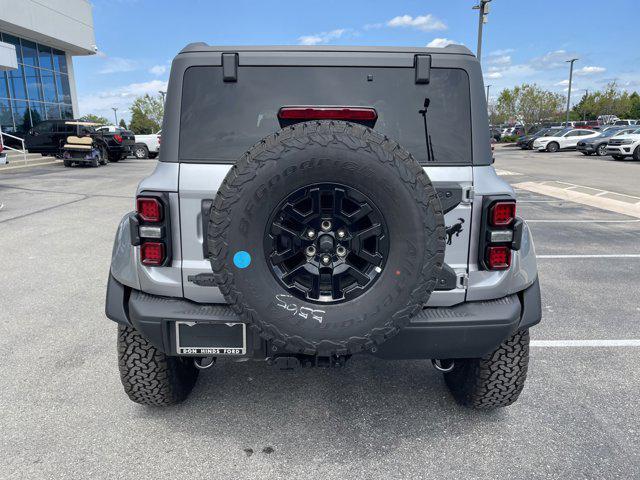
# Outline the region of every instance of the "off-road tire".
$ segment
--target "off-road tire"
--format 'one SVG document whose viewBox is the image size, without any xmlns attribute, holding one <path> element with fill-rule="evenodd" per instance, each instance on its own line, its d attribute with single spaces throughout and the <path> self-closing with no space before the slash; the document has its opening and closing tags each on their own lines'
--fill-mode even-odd
<svg viewBox="0 0 640 480">
<path fill-rule="evenodd" d="M 138 331 L 131 327 L 119 324 L 117 341 L 120 376 L 125 392 L 131 400 L 142 405 L 157 406 L 166 406 L 176 404 L 185 400 L 195 385 L 199 372 L 190 359 L 185 359 L 167 356 L 146 340 Z"/>
<path fill-rule="evenodd" d="M 505 341 L 494 351 L 480 359 L 466 359 L 456 360 L 454 369 L 450 372 L 445 374 L 445 381 L 457 402 L 465 406 L 480 409 L 491 409 L 510 405 L 517 400 L 524 386 L 529 360 L 529 334 L 527 330 L 517 332 Z"/>
<path fill-rule="evenodd" d="M 266 137 L 242 156 L 228 174 L 217 193 L 211 213 L 207 238 L 215 281 L 227 301 L 243 322 L 250 325 L 277 350 L 320 356 L 347 355 L 363 351 L 375 351 L 378 345 L 397 334 L 426 303 L 437 282 L 444 258 L 444 225 L 442 209 L 437 193 L 423 169 L 408 152 L 395 142 L 375 131 L 358 124 L 336 121 L 314 121 L 293 125 Z M 370 185 L 375 173 L 384 170 L 386 177 L 376 178 L 376 184 L 390 183 L 389 176 L 393 175 L 398 198 L 405 199 L 406 210 L 386 212 L 400 228 L 414 228 L 414 234 L 407 233 L 397 245 L 416 242 L 403 250 L 413 269 L 407 266 L 404 287 L 399 289 L 392 286 L 375 294 L 372 290 L 389 284 L 401 271 L 387 266 L 377 283 L 359 299 L 334 305 L 306 303 L 296 300 L 296 304 L 328 310 L 321 327 L 300 321 L 292 327 L 289 313 L 274 308 L 274 293 L 288 293 L 277 284 L 271 273 L 264 274 L 267 264 L 256 254 L 255 270 L 242 273 L 232 263 L 233 252 L 259 232 L 263 219 L 254 211 L 272 207 L 263 196 L 259 206 L 252 211 L 253 222 L 243 222 L 244 205 L 256 196 L 255 189 L 275 178 L 280 182 L 269 187 L 267 195 L 277 195 L 276 189 L 294 188 L 290 182 L 320 182 L 317 177 L 325 176 L 328 168 L 331 175 L 345 175 L 345 186 L 354 181 L 356 187 L 364 168 L 371 172 L 364 184 Z M 281 170 L 305 164 L 312 165 L 298 168 L 299 175 L 283 183 Z M 252 232 L 243 235 L 240 229 L 245 224 Z M 389 303 L 382 303 L 385 296 L 390 298 Z"/>
<path fill-rule="evenodd" d="M 559 145 L 557 142 L 556 142 L 550 142 L 546 147 L 546 151 L 550 153 L 555 153 L 560 150 Z"/>
</svg>

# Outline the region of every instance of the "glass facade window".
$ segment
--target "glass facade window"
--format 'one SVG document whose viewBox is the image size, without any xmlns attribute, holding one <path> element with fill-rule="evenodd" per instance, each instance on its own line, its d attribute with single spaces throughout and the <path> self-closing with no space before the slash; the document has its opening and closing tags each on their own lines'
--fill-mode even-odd
<svg viewBox="0 0 640 480">
<path fill-rule="evenodd" d="M 26 39 L 0 32 L 0 40 L 15 46 L 18 62 L 18 69 L 7 72 L 0 72 L 0 127 L 4 132 L 23 135 L 31 128 L 44 120 L 73 118 L 73 112 L 66 56 L 64 52 Z"/>
</svg>

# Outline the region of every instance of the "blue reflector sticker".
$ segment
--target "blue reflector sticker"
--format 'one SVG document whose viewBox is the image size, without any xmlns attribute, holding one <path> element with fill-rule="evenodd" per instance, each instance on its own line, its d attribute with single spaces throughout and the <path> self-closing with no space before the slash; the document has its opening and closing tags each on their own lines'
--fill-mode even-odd
<svg viewBox="0 0 640 480">
<path fill-rule="evenodd" d="M 244 251 L 239 251 L 234 254 L 233 260 L 234 264 L 237 268 L 242 269 L 246 268 L 250 265 L 251 261 L 251 256 L 248 252 Z"/>
</svg>

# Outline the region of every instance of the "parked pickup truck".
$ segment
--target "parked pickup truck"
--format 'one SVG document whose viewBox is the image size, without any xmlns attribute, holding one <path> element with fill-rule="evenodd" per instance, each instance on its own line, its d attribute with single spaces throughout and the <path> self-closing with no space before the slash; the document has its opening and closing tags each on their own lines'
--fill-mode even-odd
<svg viewBox="0 0 640 480">
<path fill-rule="evenodd" d="M 61 149 L 70 135 L 77 135 L 78 120 L 61 120 L 46 120 L 36 125 L 28 131 L 24 139 L 27 150 L 31 153 L 39 153 L 46 155 L 62 156 Z M 81 122 L 86 124 L 84 128 L 87 134 L 103 139 L 109 162 L 116 162 L 127 156 L 134 146 L 134 136 L 132 132 L 118 127 L 108 125 L 95 127 L 89 122 Z"/>
<path fill-rule="evenodd" d="M 141 159 L 150 158 L 152 159 L 158 157 L 160 146 L 161 130 L 154 134 L 140 135 L 135 135 L 135 145 L 133 151 L 134 157 Z"/>
<path fill-rule="evenodd" d="M 107 143 L 110 162 L 117 162 L 132 153 L 135 141 L 135 137 L 133 132 L 114 125 L 105 125 L 96 128 L 96 132 L 101 132 Z"/>
</svg>

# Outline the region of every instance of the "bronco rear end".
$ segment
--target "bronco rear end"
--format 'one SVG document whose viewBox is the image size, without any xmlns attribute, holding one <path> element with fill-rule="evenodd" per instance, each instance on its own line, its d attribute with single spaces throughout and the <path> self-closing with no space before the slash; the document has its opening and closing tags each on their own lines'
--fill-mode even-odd
<svg viewBox="0 0 640 480">
<path fill-rule="evenodd" d="M 311 366 L 343 366 L 354 354 L 369 354 L 388 359 L 429 359 L 442 371 L 455 398 L 466 405 L 487 409 L 515 402 L 525 382 L 528 359 L 528 329 L 540 321 L 540 296 L 533 245 L 526 223 L 516 215 L 516 194 L 493 170 L 484 88 L 479 63 L 464 46 L 450 46 L 442 49 L 305 47 L 216 47 L 192 43 L 174 59 L 168 88 L 160 161 L 154 173 L 139 184 L 135 211 L 124 216 L 116 235 L 107 295 L 106 316 L 117 322 L 121 378 L 130 399 L 143 404 L 166 405 L 182 401 L 192 389 L 199 371 L 226 357 L 262 360 L 284 369 Z"/>
</svg>

